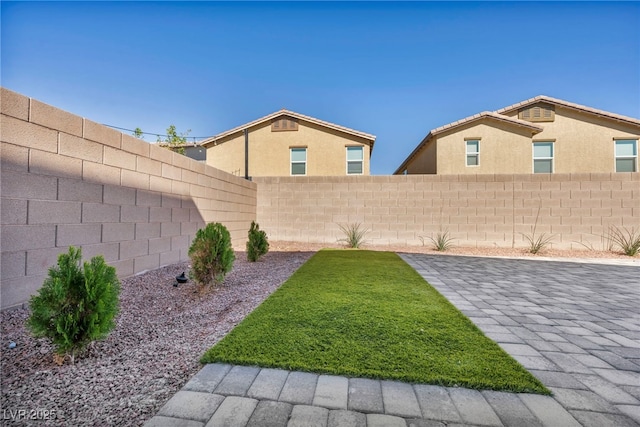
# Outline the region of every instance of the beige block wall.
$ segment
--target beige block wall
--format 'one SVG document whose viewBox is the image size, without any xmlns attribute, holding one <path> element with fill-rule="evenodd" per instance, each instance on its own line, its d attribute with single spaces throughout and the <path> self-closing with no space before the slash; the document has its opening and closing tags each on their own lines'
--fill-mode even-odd
<svg viewBox="0 0 640 427">
<path fill-rule="evenodd" d="M 258 200 L 257 219 L 271 240 L 328 243 L 334 243 L 343 236 L 338 226 L 358 222 L 371 230 L 368 239 L 371 244 L 420 245 L 441 230 L 449 230 L 457 246 L 486 247 L 527 247 L 524 235 L 531 233 L 538 214 L 537 233 L 553 234 L 552 247 L 562 249 L 604 248 L 603 237 L 611 226 L 640 229 L 640 173 L 603 174 L 505 175 L 428 175 L 349 177 L 302 177 L 258 178 Z"/>
<path fill-rule="evenodd" d="M 213 168 L 35 100 L 1 88 L 0 201 L 1 221 L 0 240 L 0 309 L 22 304 L 42 285 L 49 267 L 55 265 L 58 254 L 67 250 L 70 245 L 82 247 L 84 259 L 101 254 L 124 277 L 187 259 L 188 248 L 197 230 L 210 222 L 222 222 L 227 226 L 237 249 L 244 248 L 247 230 L 256 213 L 256 184 Z"/>
<path fill-rule="evenodd" d="M 290 176 L 290 147 L 307 147 L 307 176 L 346 176 L 346 146 L 362 146 L 364 159 L 363 170 L 363 175 L 370 175 L 370 147 L 366 140 L 299 120 L 298 131 L 286 131 L 272 132 L 270 122 L 249 129 L 249 176 L 253 177 L 270 176 Z M 207 164 L 238 176 L 244 176 L 245 172 L 245 136 L 241 132 L 230 137 L 222 139 L 217 145 L 208 145 L 207 150 Z"/>
</svg>

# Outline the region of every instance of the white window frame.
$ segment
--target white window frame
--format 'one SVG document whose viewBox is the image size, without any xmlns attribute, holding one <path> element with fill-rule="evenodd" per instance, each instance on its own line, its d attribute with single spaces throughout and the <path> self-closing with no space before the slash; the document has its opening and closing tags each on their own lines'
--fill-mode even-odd
<svg viewBox="0 0 640 427">
<path fill-rule="evenodd" d="M 307 174 L 307 147 L 290 147 L 290 176 L 306 176 Z M 305 154 L 305 160 L 303 161 L 296 160 L 295 162 L 293 159 L 293 154 L 294 150 L 297 151 L 301 151 L 303 150 Z M 304 174 L 294 174 L 293 171 L 293 165 L 295 164 L 304 164 L 305 170 L 304 169 Z"/>
<path fill-rule="evenodd" d="M 554 173 L 555 169 L 555 141 L 534 141 L 532 144 L 532 173 L 536 174 L 537 173 Z M 535 157 L 535 148 L 536 144 L 551 144 L 551 157 Z M 551 172 L 535 172 L 535 160 L 551 160 Z"/>
<path fill-rule="evenodd" d="M 362 146 L 347 146 L 345 151 L 346 159 L 346 174 L 349 175 L 363 175 L 364 173 L 364 147 Z M 361 159 L 359 160 L 349 160 L 349 153 L 350 149 L 359 149 L 361 154 Z M 362 163 L 361 164 L 361 172 L 359 173 L 350 173 L 349 170 L 349 164 L 352 163 L 356 163 L 358 162 Z"/>
<path fill-rule="evenodd" d="M 480 165 L 480 138 L 475 138 L 471 139 L 466 139 L 465 142 L 465 166 L 468 167 L 479 167 Z M 477 144 L 477 151 L 473 152 L 469 152 L 468 150 L 469 146 L 469 143 L 473 143 L 473 142 Z M 469 164 L 468 159 L 469 156 L 475 156 L 477 160 L 477 164 Z"/>
<path fill-rule="evenodd" d="M 638 140 L 631 138 L 620 138 L 618 139 L 614 139 L 614 171 L 617 173 L 625 173 L 623 172 L 618 172 L 617 167 L 617 159 L 634 159 L 634 172 L 638 172 Z M 618 156 L 617 151 L 617 146 L 618 142 L 628 142 L 630 141 L 634 143 L 634 150 L 635 154 L 631 156 Z"/>
</svg>

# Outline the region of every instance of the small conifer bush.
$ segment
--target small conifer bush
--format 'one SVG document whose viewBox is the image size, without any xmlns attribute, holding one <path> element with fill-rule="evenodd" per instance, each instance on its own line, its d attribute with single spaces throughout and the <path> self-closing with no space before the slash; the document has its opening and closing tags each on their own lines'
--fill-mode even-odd
<svg viewBox="0 0 640 427">
<path fill-rule="evenodd" d="M 232 269 L 235 256 L 231 242 L 230 233 L 224 225 L 219 223 L 210 223 L 204 228 L 198 230 L 190 248 L 188 253 L 191 260 L 192 267 L 190 271 L 190 277 L 202 286 L 207 285 L 214 285 L 222 282 L 226 274 Z"/>
<path fill-rule="evenodd" d="M 267 236 L 265 231 L 259 229 L 259 225 L 254 221 L 252 221 L 250 229 L 248 233 L 248 241 L 246 245 L 247 253 L 247 257 L 250 262 L 254 262 L 267 253 L 269 249 L 269 245 Z"/>
<path fill-rule="evenodd" d="M 108 266 L 102 256 L 97 256 L 81 265 L 81 248 L 70 247 L 68 253 L 59 254 L 57 266 L 49 269 L 48 276 L 37 295 L 32 296 L 30 301 L 31 314 L 27 321 L 27 326 L 35 337 L 40 338 L 44 337 L 50 339 L 59 358 L 69 355 L 73 364 L 76 355 L 85 349 L 88 344 L 96 340 L 104 339 L 115 326 L 114 320 L 119 310 L 119 301 L 120 283 L 117 278 L 115 268 Z"/>
</svg>

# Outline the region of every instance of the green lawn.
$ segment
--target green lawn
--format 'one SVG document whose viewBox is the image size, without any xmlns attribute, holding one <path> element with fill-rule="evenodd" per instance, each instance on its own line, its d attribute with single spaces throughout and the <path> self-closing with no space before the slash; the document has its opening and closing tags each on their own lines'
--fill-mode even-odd
<svg viewBox="0 0 640 427">
<path fill-rule="evenodd" d="M 549 394 L 547 389 L 443 297 L 416 272 L 394 253 L 353 250 L 324 250 L 317 253 L 286 282 L 219 343 L 205 353 L 202 363 L 221 362 L 351 376 L 398 380 L 452 386 Z"/>
</svg>

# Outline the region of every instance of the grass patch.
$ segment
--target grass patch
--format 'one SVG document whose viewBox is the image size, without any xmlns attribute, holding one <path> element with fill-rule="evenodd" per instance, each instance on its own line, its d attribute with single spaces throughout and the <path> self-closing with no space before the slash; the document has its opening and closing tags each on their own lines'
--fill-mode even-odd
<svg viewBox="0 0 640 427">
<path fill-rule="evenodd" d="M 316 254 L 240 324 L 200 359 L 202 363 L 220 362 L 360 377 L 365 377 L 473 388 L 551 394 L 548 390 L 516 361 L 482 333 L 473 323 L 454 307 L 396 254 L 386 252 L 336 250 L 323 250 Z"/>
</svg>

